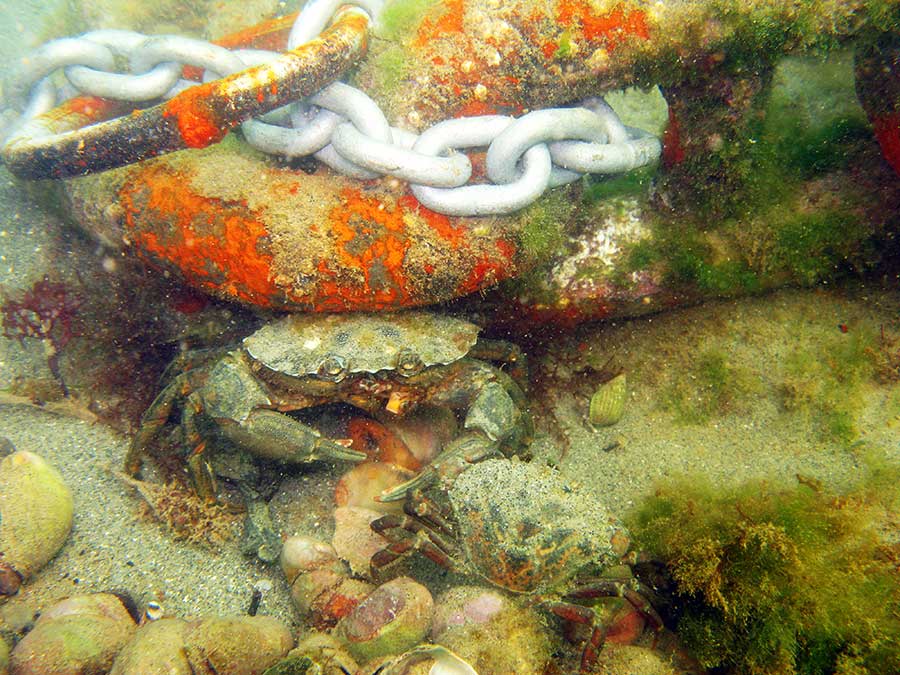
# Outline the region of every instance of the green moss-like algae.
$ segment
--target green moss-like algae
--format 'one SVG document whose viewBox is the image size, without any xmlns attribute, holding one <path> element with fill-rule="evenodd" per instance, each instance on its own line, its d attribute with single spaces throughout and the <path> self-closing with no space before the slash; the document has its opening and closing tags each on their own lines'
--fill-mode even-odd
<svg viewBox="0 0 900 675">
<path fill-rule="evenodd" d="M 843 493 L 826 490 L 815 481 L 803 478 L 803 485 L 777 488 L 767 483 L 752 483 L 731 491 L 692 480 L 675 481 L 662 486 L 631 515 L 629 525 L 638 546 L 666 565 L 675 585 L 675 601 L 679 608 L 676 629 L 682 642 L 704 666 L 720 673 L 758 675 L 891 675 L 900 671 L 900 649 L 896 648 L 900 627 L 900 573 L 896 565 L 896 550 L 882 540 L 879 530 L 896 515 L 900 502 L 896 488 L 900 467 L 874 454 L 864 460 L 864 479 Z"/>
</svg>

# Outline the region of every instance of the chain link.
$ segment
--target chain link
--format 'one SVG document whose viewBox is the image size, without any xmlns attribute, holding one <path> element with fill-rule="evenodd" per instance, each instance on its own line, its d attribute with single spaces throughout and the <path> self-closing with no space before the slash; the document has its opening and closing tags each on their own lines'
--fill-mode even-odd
<svg viewBox="0 0 900 675">
<path fill-rule="evenodd" d="M 494 115 L 453 119 L 438 123 L 419 135 L 391 126 L 376 102 L 360 90 L 336 81 L 303 101 L 284 107 L 240 125 L 246 142 L 263 152 L 291 157 L 312 155 L 339 173 L 366 180 L 388 175 L 409 182 L 412 193 L 428 209 L 454 216 L 502 215 L 517 211 L 535 201 L 549 188 L 576 181 L 585 174 L 621 173 L 657 162 L 662 149 L 658 138 L 640 129 L 625 126 L 603 98 L 592 98 L 572 107 L 532 111 L 518 118 Z M 139 102 L 171 97 L 196 83 L 180 78 L 185 64 L 204 69 L 204 82 L 272 61 L 279 54 L 260 50 L 230 50 L 203 41 L 177 36 L 148 37 L 131 31 L 101 30 L 48 43 L 29 56 L 11 90 L 21 101 L 31 92 L 22 119 L 26 121 L 51 110 L 58 96 L 51 83 L 51 74 L 62 68 L 70 86 L 80 92 L 112 99 Z M 319 36 L 345 0 L 310 0 L 300 13 L 289 36 L 289 51 Z M 489 184 L 469 184 L 473 166 L 463 150 L 487 147 L 486 171 Z M 353 0 L 354 4 L 376 18 L 383 0 Z M 130 72 L 115 72 L 116 64 L 126 60 Z"/>
</svg>

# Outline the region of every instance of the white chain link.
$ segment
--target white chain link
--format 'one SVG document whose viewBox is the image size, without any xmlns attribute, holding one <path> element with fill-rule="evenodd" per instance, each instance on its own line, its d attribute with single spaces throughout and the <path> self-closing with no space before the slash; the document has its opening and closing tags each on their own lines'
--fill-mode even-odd
<svg viewBox="0 0 900 675">
<path fill-rule="evenodd" d="M 642 130 L 625 126 L 601 97 L 583 101 L 576 107 L 537 110 L 516 118 L 494 115 L 453 119 L 436 124 L 419 135 L 391 126 L 376 102 L 360 90 L 336 81 L 310 98 L 241 124 L 246 141 L 262 152 L 290 157 L 313 155 L 337 172 L 364 180 L 389 175 L 409 182 L 412 193 L 428 209 L 454 216 L 502 215 L 517 211 L 539 198 L 549 188 L 577 180 L 583 175 L 621 173 L 658 161 L 662 149 L 658 138 Z M 113 99 L 139 102 L 171 97 L 197 83 L 180 79 L 183 65 L 204 68 L 204 82 L 271 60 L 277 53 L 259 50 L 229 50 L 203 41 L 177 36 L 148 37 L 132 31 L 100 30 L 47 43 L 24 60 L 11 91 L 21 101 L 30 93 L 22 121 L 49 111 L 68 90 L 52 85 L 53 72 L 62 69 L 71 88 L 79 92 Z M 344 0 L 309 0 L 292 27 L 287 49 L 293 49 L 320 35 Z M 468 184 L 473 168 L 463 149 L 487 147 L 486 170 L 490 184 Z M 351 0 L 375 18 L 379 16 L 383 0 Z M 128 62 L 129 73 L 114 72 L 120 61 Z"/>
</svg>

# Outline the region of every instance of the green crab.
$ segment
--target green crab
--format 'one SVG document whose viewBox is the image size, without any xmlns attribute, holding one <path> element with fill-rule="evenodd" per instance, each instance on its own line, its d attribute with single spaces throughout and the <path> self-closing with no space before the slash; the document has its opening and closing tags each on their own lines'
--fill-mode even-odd
<svg viewBox="0 0 900 675">
<path fill-rule="evenodd" d="M 511 454 L 529 443 L 532 429 L 522 388 L 510 374 L 480 359 L 485 357 L 507 362 L 511 374 L 520 376 L 523 364 L 520 351 L 509 344 L 478 339 L 479 327 L 462 319 L 422 312 L 370 314 L 289 315 L 267 324 L 243 340 L 240 346 L 189 368 L 172 378 L 145 413 L 125 459 L 125 470 L 133 476 L 139 472 L 143 456 L 177 409 L 189 454 L 187 463 L 197 494 L 209 501 L 216 500 L 216 481 L 207 454 L 208 441 L 220 435 L 232 444 L 258 456 L 287 463 L 304 463 L 322 459 L 354 461 L 365 459 L 365 455 L 323 435 L 286 413 L 327 403 L 344 402 L 379 418 L 405 414 L 422 402 L 451 408 L 463 417 L 463 432 L 443 449 L 432 465 L 384 498 L 401 499 L 409 489 L 443 474 L 459 474 L 467 465 L 498 453 Z"/>
<path fill-rule="evenodd" d="M 491 459 L 469 467 L 432 498 L 419 488 L 409 492 L 402 514 L 387 514 L 371 522 L 371 528 L 390 542 L 370 559 L 372 578 L 378 578 L 386 567 L 414 551 L 459 574 L 478 577 L 511 593 L 529 596 L 529 601 L 570 622 L 587 626 L 591 632 L 581 655 L 581 673 L 590 673 L 607 632 L 593 608 L 580 602 L 605 597 L 622 597 L 656 629 L 662 628 L 662 620 L 643 595 L 651 592 L 630 575 L 611 577 L 603 573 L 621 563 L 629 545 L 628 535 L 597 499 L 562 480 L 557 472 L 545 466 L 502 458 Z"/>
</svg>

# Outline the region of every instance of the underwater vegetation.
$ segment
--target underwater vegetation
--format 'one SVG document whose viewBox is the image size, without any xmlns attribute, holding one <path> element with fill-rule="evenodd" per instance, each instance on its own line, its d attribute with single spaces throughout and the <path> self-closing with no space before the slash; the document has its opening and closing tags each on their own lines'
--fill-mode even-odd
<svg viewBox="0 0 900 675">
<path fill-rule="evenodd" d="M 900 494 L 896 489 L 900 466 L 873 454 L 861 458 L 862 476 L 853 487 L 840 491 L 828 489 L 815 480 L 798 476 L 798 485 L 780 486 L 759 480 L 733 490 L 686 479 L 665 483 L 630 515 L 629 525 L 638 547 L 663 564 L 671 578 L 674 626 L 687 649 L 706 667 L 717 673 L 749 675 L 886 675 L 900 672 L 900 551 L 896 539 Z"/>
<path fill-rule="evenodd" d="M 83 298 L 63 283 L 52 280 L 46 275 L 18 296 L 4 297 L 0 313 L 2 312 L 3 336 L 23 342 L 26 338 L 42 340 L 45 346 L 48 368 L 56 379 L 64 395 L 68 395 L 68 389 L 60 370 L 59 357 L 62 350 L 79 331 L 76 327 L 78 312 L 83 303 Z"/>
</svg>

